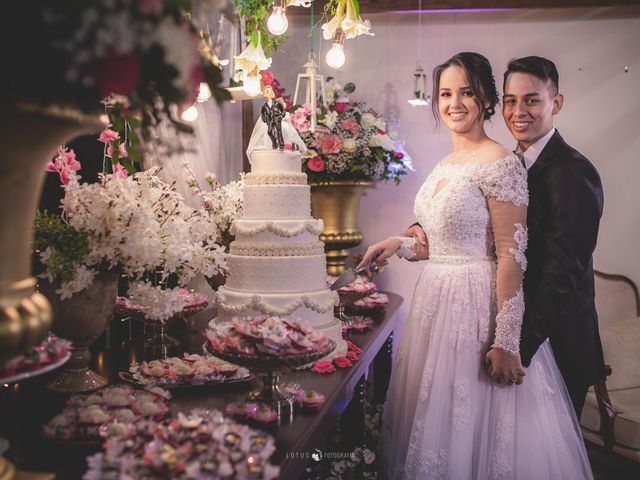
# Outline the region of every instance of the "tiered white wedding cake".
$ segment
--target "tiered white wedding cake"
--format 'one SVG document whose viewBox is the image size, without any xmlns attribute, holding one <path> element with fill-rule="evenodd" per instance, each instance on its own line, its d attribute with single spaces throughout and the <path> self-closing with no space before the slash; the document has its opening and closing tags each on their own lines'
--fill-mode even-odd
<svg viewBox="0 0 640 480">
<path fill-rule="evenodd" d="M 232 229 L 235 239 L 231 244 L 227 261 L 229 272 L 226 284 L 218 290 L 217 301 L 219 312 L 217 321 L 229 320 L 233 317 L 265 314 L 299 318 L 336 342 L 337 348 L 331 356 L 344 355 L 346 348 L 341 333 L 341 322 L 332 315 L 339 298 L 336 293 L 329 290 L 326 283 L 326 259 L 323 242 L 318 240 L 324 223 L 310 216 L 310 188 L 305 174 L 301 172 L 301 154 L 297 151 L 263 149 L 251 151 L 252 172 L 245 176 L 243 216 L 235 221 Z"/>
</svg>

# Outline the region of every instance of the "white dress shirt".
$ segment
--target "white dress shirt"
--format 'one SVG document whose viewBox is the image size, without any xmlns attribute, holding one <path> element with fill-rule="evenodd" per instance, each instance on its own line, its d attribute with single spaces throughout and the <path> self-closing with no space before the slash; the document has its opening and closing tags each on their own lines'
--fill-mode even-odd
<svg viewBox="0 0 640 480">
<path fill-rule="evenodd" d="M 521 150 L 519 146 L 516 148 L 515 152 L 519 157 L 524 159 L 525 167 L 527 171 L 532 167 L 547 144 L 555 132 L 556 130 L 554 126 L 545 136 L 542 137 L 524 151 Z"/>
</svg>

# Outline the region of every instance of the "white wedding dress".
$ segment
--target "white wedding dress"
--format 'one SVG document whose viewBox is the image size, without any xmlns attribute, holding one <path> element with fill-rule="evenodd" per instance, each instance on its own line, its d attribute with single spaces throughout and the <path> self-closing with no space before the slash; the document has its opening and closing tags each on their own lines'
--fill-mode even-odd
<svg viewBox="0 0 640 480">
<path fill-rule="evenodd" d="M 484 366 L 485 355 L 492 345 L 517 353 L 524 305 L 522 290 L 522 274 L 526 266 L 526 207 L 528 200 L 526 172 L 516 156 L 511 154 L 499 160 L 485 163 L 439 164 L 429 176 L 416 197 L 414 214 L 428 235 L 430 253 L 416 287 L 408 321 L 396 357 L 383 423 L 383 438 L 385 479 L 443 479 L 462 480 L 509 479 L 528 480 L 561 479 L 565 480 L 592 479 L 592 474 L 575 414 L 548 342 L 541 346 L 528 368 L 522 385 L 497 384 L 489 377 Z M 406 241 L 399 253 L 406 257 L 412 256 L 411 241 Z"/>
</svg>

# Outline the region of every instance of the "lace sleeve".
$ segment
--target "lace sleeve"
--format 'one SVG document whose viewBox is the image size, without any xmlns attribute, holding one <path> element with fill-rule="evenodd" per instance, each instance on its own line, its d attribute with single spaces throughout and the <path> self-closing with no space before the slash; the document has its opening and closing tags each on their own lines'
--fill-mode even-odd
<svg viewBox="0 0 640 480">
<path fill-rule="evenodd" d="M 392 237 L 402 241 L 402 243 L 396 254 L 398 257 L 403 258 L 407 260 L 411 260 L 416 258 L 417 254 L 414 249 L 417 243 L 416 237 L 403 237 L 398 236 Z"/>
<path fill-rule="evenodd" d="M 483 190 L 488 198 L 488 203 L 498 262 L 496 286 L 498 313 L 496 317 L 496 325 L 494 341 L 492 347 L 500 348 L 513 354 L 519 354 L 520 335 L 524 310 L 524 296 L 522 286 L 523 274 L 526 268 L 526 259 L 525 254 L 527 243 L 526 218 L 528 199 L 526 172 L 516 157 L 509 156 L 490 167 L 484 181 Z"/>
</svg>

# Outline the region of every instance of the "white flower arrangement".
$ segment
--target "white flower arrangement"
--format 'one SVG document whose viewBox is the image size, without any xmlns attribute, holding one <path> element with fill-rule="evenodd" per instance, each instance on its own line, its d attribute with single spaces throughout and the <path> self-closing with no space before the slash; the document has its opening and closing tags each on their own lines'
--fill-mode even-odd
<svg viewBox="0 0 640 480">
<path fill-rule="evenodd" d="M 150 272 L 157 273 L 162 280 L 175 273 L 179 284 L 186 283 L 199 273 L 214 275 L 225 270 L 224 252 L 218 244 L 218 227 L 210 221 L 211 215 L 203 209 L 197 210 L 189 206 L 173 185 L 166 184 L 157 177 L 158 167 L 124 178 L 116 174 L 101 174 L 97 183 L 82 185 L 74 172 L 65 187 L 65 196 L 61 203 L 69 226 L 86 236 L 88 247 L 85 264 L 77 266 L 73 279 L 65 283 L 59 292 L 64 299 L 90 285 L 96 273 L 102 269 L 117 270 L 128 275 L 134 280 L 142 278 Z M 45 250 L 41 254 L 45 267 L 52 252 Z"/>
<path fill-rule="evenodd" d="M 148 319 L 162 322 L 168 320 L 176 314 L 184 310 L 188 303 L 188 297 L 183 294 L 179 288 L 169 289 L 164 289 L 146 282 L 133 282 L 129 284 L 128 295 L 132 302 L 136 304 L 145 306 L 144 315 Z"/>
<path fill-rule="evenodd" d="M 231 240 L 231 227 L 235 219 L 241 216 L 243 211 L 243 192 L 245 182 L 244 174 L 240 174 L 240 180 L 230 182 L 223 186 L 218 183 L 214 174 L 209 172 L 205 173 L 205 179 L 209 187 L 207 191 L 202 189 L 189 168 L 188 163 L 183 163 L 185 181 L 190 188 L 193 194 L 200 197 L 209 227 L 214 233 L 218 245 L 227 249 Z"/>
</svg>

